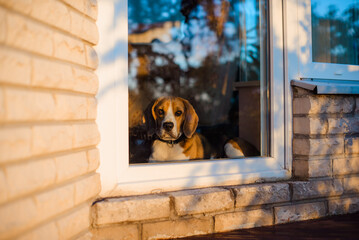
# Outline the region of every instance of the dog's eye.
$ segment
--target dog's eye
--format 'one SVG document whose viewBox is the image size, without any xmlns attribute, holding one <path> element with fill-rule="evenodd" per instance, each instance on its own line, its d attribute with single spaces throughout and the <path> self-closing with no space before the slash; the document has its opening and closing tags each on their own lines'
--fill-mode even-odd
<svg viewBox="0 0 359 240">
<path fill-rule="evenodd" d="M 177 116 L 181 116 L 182 115 L 182 111 L 176 111 L 175 115 Z"/>
<path fill-rule="evenodd" d="M 160 116 L 164 115 L 164 112 L 161 108 L 160 110 L 159 108 L 158 113 Z"/>
</svg>

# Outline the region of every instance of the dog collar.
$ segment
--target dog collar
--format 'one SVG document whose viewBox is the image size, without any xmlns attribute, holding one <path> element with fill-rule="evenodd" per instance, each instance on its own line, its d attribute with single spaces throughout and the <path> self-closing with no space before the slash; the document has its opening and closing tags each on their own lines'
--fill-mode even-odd
<svg viewBox="0 0 359 240">
<path fill-rule="evenodd" d="M 180 142 L 185 140 L 186 137 L 182 134 L 178 139 L 174 140 L 167 140 L 161 139 L 161 138 L 157 136 L 158 137 L 154 140 L 160 140 L 158 141 L 164 142 L 168 144 L 172 145 L 180 143 Z"/>
</svg>

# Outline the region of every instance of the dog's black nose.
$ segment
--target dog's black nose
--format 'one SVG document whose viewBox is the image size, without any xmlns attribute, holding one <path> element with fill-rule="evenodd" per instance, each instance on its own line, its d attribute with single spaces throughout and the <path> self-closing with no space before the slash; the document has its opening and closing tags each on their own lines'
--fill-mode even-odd
<svg viewBox="0 0 359 240">
<path fill-rule="evenodd" d="M 167 131 L 171 131 L 173 129 L 174 125 L 174 123 L 172 122 L 164 122 L 163 124 L 163 128 Z"/>
</svg>

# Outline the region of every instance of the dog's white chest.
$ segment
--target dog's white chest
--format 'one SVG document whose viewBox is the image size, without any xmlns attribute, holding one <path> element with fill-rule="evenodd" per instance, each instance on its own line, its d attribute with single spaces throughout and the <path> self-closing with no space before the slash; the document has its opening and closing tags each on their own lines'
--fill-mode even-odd
<svg viewBox="0 0 359 240">
<path fill-rule="evenodd" d="M 152 153 L 149 159 L 150 162 L 164 161 L 177 160 L 189 160 L 189 157 L 187 156 L 183 153 L 183 148 L 179 145 L 181 144 L 174 144 L 172 145 L 161 141 L 155 140 L 152 146 Z"/>
</svg>

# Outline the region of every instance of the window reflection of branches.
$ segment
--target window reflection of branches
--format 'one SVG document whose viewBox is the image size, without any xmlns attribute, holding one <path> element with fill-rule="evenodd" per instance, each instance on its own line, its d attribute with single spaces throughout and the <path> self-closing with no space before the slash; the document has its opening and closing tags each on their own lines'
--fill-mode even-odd
<svg viewBox="0 0 359 240">
<path fill-rule="evenodd" d="M 312 38 L 313 44 L 312 48 L 313 62 L 318 62 L 335 63 L 359 65 L 359 0 L 348 0 L 344 1 L 340 0 L 333 0 L 329 1 L 319 0 L 312 0 Z"/>
<path fill-rule="evenodd" d="M 238 94 L 236 87 L 241 82 L 259 82 L 261 75 L 260 53 L 261 37 L 264 31 L 260 27 L 259 18 L 262 1 L 256 0 L 171 0 L 158 0 L 154 1 L 144 0 L 134 0 L 128 2 L 129 41 L 129 89 L 130 135 L 131 130 L 141 125 L 141 113 L 154 98 L 165 95 L 174 95 L 188 99 L 194 106 L 200 118 L 200 127 L 230 125 L 229 130 L 237 136 L 239 131 Z M 253 107 L 257 112 L 251 110 L 245 113 L 254 119 L 260 117 L 258 112 L 260 107 L 252 103 Z M 252 96 L 259 94 L 259 90 L 254 89 Z M 260 139 L 254 132 L 255 138 Z M 261 121 L 257 119 L 255 124 Z"/>
</svg>

